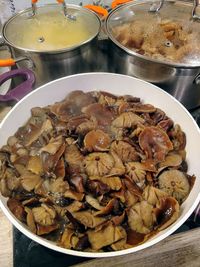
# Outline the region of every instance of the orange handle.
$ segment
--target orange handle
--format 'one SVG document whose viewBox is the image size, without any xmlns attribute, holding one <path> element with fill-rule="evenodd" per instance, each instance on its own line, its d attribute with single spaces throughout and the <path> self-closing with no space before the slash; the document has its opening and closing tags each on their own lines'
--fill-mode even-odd
<svg viewBox="0 0 200 267">
<path fill-rule="evenodd" d="M 10 58 L 11 59 L 0 59 L 0 67 L 14 66 L 16 63 L 14 59 Z"/>
<path fill-rule="evenodd" d="M 85 5 L 84 7 L 89 9 L 93 11 L 99 15 L 103 17 L 107 17 L 108 15 L 108 11 L 104 8 L 100 6 L 93 5 L 87 4 L 89 5 Z"/>
<path fill-rule="evenodd" d="M 111 5 L 112 10 L 113 9 L 119 5 L 124 4 L 133 0 L 114 0 Z"/>
<path fill-rule="evenodd" d="M 35 4 L 39 1 L 37 0 L 32 0 L 32 3 Z M 65 1 L 63 0 L 57 0 L 58 3 L 63 3 Z"/>
<path fill-rule="evenodd" d="M 32 0 L 32 4 L 36 4 L 38 1 L 39 0 Z"/>
<path fill-rule="evenodd" d="M 57 0 L 58 3 L 63 4 L 64 0 Z"/>
</svg>

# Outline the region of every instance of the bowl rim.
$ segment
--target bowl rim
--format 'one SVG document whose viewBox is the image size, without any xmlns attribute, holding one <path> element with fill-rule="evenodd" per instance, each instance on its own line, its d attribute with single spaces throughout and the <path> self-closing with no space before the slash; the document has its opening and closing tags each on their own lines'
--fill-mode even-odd
<svg viewBox="0 0 200 267">
<path fill-rule="evenodd" d="M 15 218 L 11 211 L 6 207 L 0 197 L 0 207 L 6 216 L 13 225 L 21 232 L 29 238 L 38 243 L 46 247 L 55 251 L 74 256 L 89 258 L 99 258 L 119 256 L 125 255 L 139 251 L 149 247 L 159 242 L 167 237 L 177 230 L 188 218 L 192 213 L 195 209 L 200 201 L 200 190 L 197 196 L 192 204 L 186 213 L 178 222 L 176 221 L 172 224 L 170 229 L 166 228 L 166 232 L 163 233 L 156 237 L 156 234 L 152 239 L 148 239 L 147 241 L 140 245 L 127 249 L 111 252 L 86 252 L 73 250 L 60 247 L 55 243 L 34 234 L 28 229 L 25 225 Z M 86 76 L 105 75 L 131 78 L 133 80 L 137 80 L 157 90 L 161 91 L 175 102 L 186 114 L 193 122 L 194 126 L 200 135 L 200 130 L 198 126 L 192 116 L 186 108 L 176 99 L 171 95 L 160 88 L 150 83 L 134 77 L 126 75 L 113 73 L 103 72 L 95 72 L 89 73 L 81 73 L 63 77 L 53 81 L 47 83 L 39 87 L 33 91 L 28 94 L 15 105 L 4 118 L 0 124 L 0 132 L 3 125 L 7 118 L 12 115 L 17 107 L 28 98 L 33 94 L 38 94 L 36 93 L 51 84 L 55 84 L 61 80 L 66 80 L 75 78 L 78 76 Z"/>
</svg>

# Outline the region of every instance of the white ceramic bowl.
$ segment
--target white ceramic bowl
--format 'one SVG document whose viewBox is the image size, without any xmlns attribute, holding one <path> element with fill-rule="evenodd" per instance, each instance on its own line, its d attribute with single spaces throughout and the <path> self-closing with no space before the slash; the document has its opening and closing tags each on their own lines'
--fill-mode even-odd
<svg viewBox="0 0 200 267">
<path fill-rule="evenodd" d="M 200 199 L 200 166 L 199 162 L 200 142 L 200 131 L 197 125 L 189 113 L 177 100 L 167 93 L 153 85 L 135 78 L 123 75 L 107 73 L 86 73 L 65 77 L 44 85 L 32 92 L 21 100 L 9 113 L 2 122 L 0 126 L 0 147 L 6 143 L 8 137 L 13 134 L 20 126 L 24 124 L 30 115 L 30 108 L 37 106 L 45 106 L 61 100 L 71 91 L 76 90 L 90 91 L 93 90 L 104 90 L 119 95 L 123 95 L 127 94 L 139 97 L 146 102 L 154 105 L 162 109 L 176 123 L 180 124 L 187 137 L 187 142 L 186 149 L 187 153 L 188 171 L 189 174 L 195 174 L 197 178 L 188 198 L 181 207 L 181 214 L 178 220 L 165 230 L 160 232 L 142 245 L 125 250 L 113 252 L 91 253 L 93 252 L 82 252 L 66 249 L 56 246 L 56 244 L 34 234 L 29 231 L 26 226 L 16 219 L 7 207 L 6 202 L 6 198 L 0 196 L 0 206 L 12 224 L 24 234 L 33 240 L 51 249 L 64 253 L 76 256 L 91 257 L 104 257 L 117 256 L 135 252 L 143 249 L 155 244 L 168 236 L 181 226 L 194 210 Z"/>
</svg>

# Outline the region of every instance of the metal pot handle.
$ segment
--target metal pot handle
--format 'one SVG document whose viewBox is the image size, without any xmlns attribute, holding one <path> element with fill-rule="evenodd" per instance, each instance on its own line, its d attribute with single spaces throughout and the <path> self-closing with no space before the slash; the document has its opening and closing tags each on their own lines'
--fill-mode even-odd
<svg viewBox="0 0 200 267">
<path fill-rule="evenodd" d="M 34 73 L 30 70 L 26 69 L 19 69 L 15 70 L 12 70 L 5 73 L 0 76 L 0 86 L 5 82 L 8 80 L 17 76 L 23 76 L 25 79 L 25 81 L 21 83 L 21 84 L 10 90 L 4 95 L 1 95 L 0 93 L 0 101 L 6 102 L 7 101 L 12 101 L 10 100 L 18 101 L 24 97 L 27 94 L 32 91 L 34 83 L 35 83 L 35 77 Z"/>
<path fill-rule="evenodd" d="M 197 14 L 197 8 L 199 5 L 199 0 L 194 0 L 192 12 L 192 17 L 193 19 L 197 19 L 200 20 L 200 15 Z"/>
<path fill-rule="evenodd" d="M 197 85 L 199 85 L 200 83 L 200 72 L 199 75 L 198 73 L 194 79 L 193 83 Z"/>
<path fill-rule="evenodd" d="M 76 16 L 72 15 L 68 13 L 67 6 L 65 2 L 65 0 L 58 0 L 56 1 L 60 4 L 62 4 L 63 12 L 65 17 L 71 20 L 76 20 Z M 31 18 L 33 15 L 34 17 L 37 11 L 36 2 L 37 4 L 38 0 L 31 0 L 32 10 L 32 14 L 30 14 Z"/>
</svg>

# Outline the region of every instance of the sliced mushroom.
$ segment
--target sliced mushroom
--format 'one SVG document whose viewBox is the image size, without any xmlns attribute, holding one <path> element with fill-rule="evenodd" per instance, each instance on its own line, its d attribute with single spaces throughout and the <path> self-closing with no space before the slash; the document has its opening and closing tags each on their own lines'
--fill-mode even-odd
<svg viewBox="0 0 200 267">
<path fill-rule="evenodd" d="M 190 191 L 190 186 L 186 175 L 182 172 L 178 170 L 169 170 L 165 171 L 159 175 L 158 180 L 159 188 L 163 191 L 167 193 L 168 195 L 172 196 L 180 203 L 181 203 L 185 200 L 188 195 Z"/>
<path fill-rule="evenodd" d="M 181 125 L 176 124 L 172 130 L 171 129 L 170 134 L 172 137 L 172 142 L 175 150 L 181 150 L 185 149 L 186 143 L 186 136 L 184 132 L 182 130 L 180 126 Z"/>
<path fill-rule="evenodd" d="M 33 173 L 34 173 L 38 175 L 38 174 L 42 174 L 43 170 L 43 167 L 42 162 L 39 156 L 30 156 L 26 167 L 27 167 L 27 169 Z"/>
<path fill-rule="evenodd" d="M 26 216 L 24 208 L 20 201 L 14 198 L 9 198 L 7 202 L 7 205 L 10 210 L 15 216 L 18 220 L 23 221 L 21 222 L 25 221 L 25 214 Z"/>
<path fill-rule="evenodd" d="M 108 134 L 101 130 L 93 130 L 89 132 L 88 132 L 85 137 L 84 140 L 84 146 L 89 152 L 96 151 L 96 152 L 99 151 L 99 152 L 106 151 L 108 150 L 111 140 Z"/>
<path fill-rule="evenodd" d="M 106 218 L 102 217 L 96 217 L 90 212 L 92 211 L 85 210 L 87 211 L 82 211 L 74 212 L 72 213 L 73 217 L 86 227 L 90 228 L 94 228 L 100 225 L 106 221 Z"/>
<path fill-rule="evenodd" d="M 182 162 L 182 158 L 180 154 L 176 153 L 170 153 L 166 156 L 165 160 L 159 163 L 159 168 L 168 167 L 176 167 L 180 166 Z"/>
<path fill-rule="evenodd" d="M 69 189 L 65 191 L 64 195 L 65 197 L 80 201 L 82 201 L 84 197 L 84 193 L 77 192 L 72 190 L 73 189 Z"/>
<path fill-rule="evenodd" d="M 93 197 L 90 195 L 86 195 L 85 199 L 88 204 L 92 207 L 98 210 L 102 210 L 104 207 L 100 205 L 100 204 L 97 199 Z"/>
<path fill-rule="evenodd" d="M 98 231 L 93 230 L 89 230 L 88 233 L 88 238 L 91 245 L 92 249 L 98 250 L 102 248 L 103 247 L 110 245 L 122 239 L 126 236 L 125 230 L 120 226 L 115 226 L 111 223 L 110 223 Z"/>
<path fill-rule="evenodd" d="M 106 206 L 101 209 L 101 210 L 94 213 L 95 216 L 100 216 L 109 214 L 114 209 L 115 205 L 119 204 L 118 203 L 118 200 L 114 198 L 110 200 Z"/>
<path fill-rule="evenodd" d="M 25 146 L 29 146 L 41 136 L 43 132 L 47 133 L 51 131 L 53 129 L 51 121 L 48 119 L 43 122 L 43 123 L 40 127 L 38 126 L 30 125 L 30 127 L 24 135 L 23 137 L 25 141 L 25 143 L 24 141 Z"/>
<path fill-rule="evenodd" d="M 150 204 L 154 206 L 158 204 L 159 203 L 161 198 L 169 196 L 167 194 L 167 193 L 155 187 L 151 186 L 146 186 L 146 187 L 143 192 L 143 195 L 142 195 L 145 200 Z"/>
<path fill-rule="evenodd" d="M 45 226 L 45 225 L 36 224 L 37 230 L 37 235 L 45 235 L 50 233 L 58 229 L 59 225 L 58 224 L 48 225 Z"/>
<path fill-rule="evenodd" d="M 81 111 L 82 107 L 89 105 L 95 102 L 95 99 L 89 94 L 85 93 L 81 91 L 74 91 L 69 94 L 68 95 L 65 100 L 62 101 L 50 106 L 50 108 L 51 112 L 57 116 L 58 116 L 59 119 L 63 121 L 67 121 L 73 116 L 77 116 L 81 114 Z"/>
<path fill-rule="evenodd" d="M 178 219 L 180 211 L 180 207 L 178 202 L 177 202 L 175 198 L 171 197 L 165 197 L 167 198 L 162 198 L 154 211 L 156 218 L 158 226 L 158 228 L 160 231 L 166 228 Z"/>
<path fill-rule="evenodd" d="M 112 121 L 114 117 L 114 114 L 106 107 L 98 103 L 95 103 L 84 107 L 81 111 L 91 117 L 95 118 L 96 122 L 97 122 L 98 128 L 103 129 L 101 130 L 106 129 L 110 126 Z"/>
<path fill-rule="evenodd" d="M 48 154 L 54 155 L 59 149 L 63 143 L 63 141 L 64 141 L 62 136 L 61 135 L 56 137 L 54 137 L 56 138 L 52 137 L 47 145 L 42 147 L 40 150 L 40 153 L 44 151 L 50 153 Z"/>
<path fill-rule="evenodd" d="M 69 188 L 69 186 L 68 182 L 63 180 L 63 178 L 57 178 L 57 179 L 51 182 L 50 185 L 50 191 L 54 193 L 62 193 L 66 192 Z"/>
<path fill-rule="evenodd" d="M 83 176 L 81 174 L 77 173 L 78 174 L 74 174 L 69 178 L 69 182 L 73 185 L 74 185 L 75 188 L 77 192 L 81 193 L 85 192 L 84 185 L 84 181 L 83 183 L 84 179 Z"/>
<path fill-rule="evenodd" d="M 112 217 L 111 221 L 113 222 L 115 226 L 120 225 L 122 224 L 125 218 L 125 212 L 124 212 L 120 215 Z"/>
<path fill-rule="evenodd" d="M 54 155 L 49 154 L 48 152 L 44 152 L 44 150 L 41 154 L 41 158 L 44 171 L 48 173 L 54 170 L 58 163 L 58 162 L 63 154 L 65 150 L 65 144 L 63 143 L 58 150 Z"/>
<path fill-rule="evenodd" d="M 61 237 L 61 240 L 59 241 L 59 245 L 62 247 L 69 249 L 74 248 L 77 246 L 79 239 L 75 234 L 74 230 L 73 230 L 69 228 L 65 228 L 65 229 Z"/>
<path fill-rule="evenodd" d="M 153 113 L 157 110 L 156 109 L 153 105 L 149 104 L 135 103 L 131 103 L 131 109 L 130 107 L 129 111 L 140 113 Z"/>
<path fill-rule="evenodd" d="M 106 193 L 110 191 L 110 187 L 106 184 L 102 182 L 99 180 L 88 180 L 87 183 L 86 187 L 89 193 L 90 192 L 93 196 L 98 197 L 96 196 L 104 195 Z"/>
<path fill-rule="evenodd" d="M 34 219 L 33 214 L 31 210 L 32 209 L 30 209 L 26 207 L 25 208 L 25 212 L 27 213 L 26 220 L 28 226 L 31 232 L 36 233 L 37 229 L 36 230 L 36 225 Z"/>
<path fill-rule="evenodd" d="M 60 159 L 55 167 L 54 172 L 54 174 L 57 176 L 55 177 L 64 178 L 65 176 L 65 163 L 63 158 L 60 158 Z"/>
<path fill-rule="evenodd" d="M 117 191 L 121 189 L 122 188 L 122 184 L 121 180 L 118 176 L 104 177 L 103 177 L 92 176 L 88 178 L 91 180 L 98 180 L 107 185 L 108 185 L 111 190 L 113 190 Z"/>
<path fill-rule="evenodd" d="M 93 120 L 89 120 L 85 122 L 84 122 L 79 125 L 78 126 L 76 129 L 76 133 L 84 135 L 88 133 L 88 132 L 93 130 L 96 129 L 97 125 L 97 123 L 94 119 L 94 122 Z"/>
<path fill-rule="evenodd" d="M 111 150 L 110 152 L 114 160 L 114 164 L 112 168 L 108 174 L 105 176 L 109 177 L 112 176 L 116 176 L 123 175 L 125 172 L 125 168 L 120 158 L 115 152 Z"/>
<path fill-rule="evenodd" d="M 33 190 L 39 183 L 40 185 L 41 179 L 41 177 L 40 176 L 35 174 L 28 171 L 26 171 L 23 175 L 22 174 L 20 179 L 22 187 L 29 192 Z"/>
<path fill-rule="evenodd" d="M 109 173 L 113 167 L 115 163 L 115 162 L 112 156 L 107 153 L 98 152 L 94 152 L 85 157 L 84 161 L 84 165 L 86 172 L 89 176 L 103 176 Z"/>
<path fill-rule="evenodd" d="M 83 156 L 76 145 L 75 144 L 71 144 L 67 146 L 66 147 L 65 154 L 65 158 L 66 162 L 70 165 L 76 165 L 81 166 L 82 162 L 84 158 Z"/>
<path fill-rule="evenodd" d="M 147 127 L 143 130 L 139 136 L 139 143 L 140 147 L 144 150 L 148 159 L 154 159 L 159 161 L 163 161 L 168 152 L 173 149 L 173 146 L 168 136 L 163 130 L 158 127 L 150 126 L 152 127 Z"/>
<path fill-rule="evenodd" d="M 139 233 L 144 234 L 148 234 L 153 228 L 154 222 L 155 224 L 155 219 L 153 211 L 153 206 L 146 201 L 144 200 L 140 202 L 139 202 L 134 205 L 127 211 L 128 219 L 128 223 L 131 229 Z"/>
<path fill-rule="evenodd" d="M 122 128 L 130 128 L 139 123 L 143 124 L 145 121 L 141 117 L 137 115 L 132 112 L 124 112 L 113 121 L 112 120 L 112 125 L 113 127 Z"/>
<path fill-rule="evenodd" d="M 71 213 L 76 212 L 84 208 L 85 206 L 83 202 L 77 201 L 76 200 L 72 202 L 72 203 L 65 208 Z"/>
<path fill-rule="evenodd" d="M 32 209 L 32 211 L 35 222 L 41 225 L 46 226 L 54 225 L 55 223 L 56 212 L 55 211 L 52 207 L 48 207 L 47 205 L 43 204 L 42 203 L 41 207 L 36 207 Z"/>
<path fill-rule="evenodd" d="M 113 141 L 111 145 L 111 150 L 112 150 L 119 156 L 123 163 L 126 162 L 133 161 L 137 161 L 139 158 L 138 154 L 134 147 L 129 144 L 129 143 L 122 141 Z"/>
</svg>

